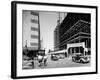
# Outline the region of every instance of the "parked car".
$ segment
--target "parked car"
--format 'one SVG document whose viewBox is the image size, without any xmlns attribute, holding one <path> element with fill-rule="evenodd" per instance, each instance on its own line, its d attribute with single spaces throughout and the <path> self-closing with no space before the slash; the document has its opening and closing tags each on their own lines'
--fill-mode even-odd
<svg viewBox="0 0 100 80">
<path fill-rule="evenodd" d="M 75 54 L 77 55 L 73 55 L 72 58 L 73 63 L 74 62 L 85 63 L 89 63 L 90 61 L 89 57 L 81 55 Z"/>
<path fill-rule="evenodd" d="M 55 61 L 59 60 L 58 56 L 54 55 L 52 55 L 51 58 L 51 60 Z"/>
</svg>

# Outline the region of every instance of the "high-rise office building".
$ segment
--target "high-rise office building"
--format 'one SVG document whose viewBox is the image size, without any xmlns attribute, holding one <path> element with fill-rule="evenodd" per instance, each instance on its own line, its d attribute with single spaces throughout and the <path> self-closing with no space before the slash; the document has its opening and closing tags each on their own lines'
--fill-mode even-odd
<svg viewBox="0 0 100 80">
<path fill-rule="evenodd" d="M 23 51 L 26 47 L 27 46 L 28 51 L 29 49 L 29 54 L 33 54 L 34 52 L 35 57 L 37 53 L 38 55 L 38 50 L 40 50 L 40 27 L 39 16 L 39 12 L 35 11 L 27 10 L 23 10 L 22 17 L 22 21 L 23 25 L 22 23 L 23 28 L 22 26 L 23 30 L 22 28 L 23 32 L 23 41 L 22 39 L 23 43 Z"/>
<path fill-rule="evenodd" d="M 22 19 L 23 23 L 23 48 L 26 44 L 26 39 L 27 41 L 27 48 L 30 50 L 36 50 L 40 49 L 40 28 L 39 17 L 39 13 L 35 11 L 23 10 L 23 21 Z"/>
</svg>

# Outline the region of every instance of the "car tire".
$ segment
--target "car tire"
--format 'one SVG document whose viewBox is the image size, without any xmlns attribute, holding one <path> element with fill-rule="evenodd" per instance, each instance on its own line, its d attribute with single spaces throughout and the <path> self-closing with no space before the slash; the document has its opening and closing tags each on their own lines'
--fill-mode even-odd
<svg viewBox="0 0 100 80">
<path fill-rule="evenodd" d="M 80 63 L 84 63 L 81 59 L 80 62 Z"/>
</svg>

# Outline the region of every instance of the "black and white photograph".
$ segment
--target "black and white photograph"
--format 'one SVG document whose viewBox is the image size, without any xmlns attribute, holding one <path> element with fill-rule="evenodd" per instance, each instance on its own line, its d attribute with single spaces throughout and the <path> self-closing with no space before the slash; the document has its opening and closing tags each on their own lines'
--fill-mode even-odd
<svg viewBox="0 0 100 80">
<path fill-rule="evenodd" d="M 18 2 L 14 1 L 16 2 L 12 2 L 12 15 L 13 13 L 12 20 L 12 28 L 13 32 L 12 37 L 13 42 L 12 49 L 12 77 L 15 78 L 28 78 L 41 77 L 70 75 L 91 74 L 96 74 L 97 72 L 97 8 L 96 6 L 78 5 L 56 4 L 43 3 L 25 2 Z"/>
<path fill-rule="evenodd" d="M 39 69 L 52 68 L 71 67 L 78 67 L 91 66 L 91 14 L 83 13 L 79 13 L 61 12 L 49 12 L 37 11 L 23 10 L 22 15 L 22 22 L 23 42 L 23 57 L 23 61 L 22 63 L 23 69 Z"/>
</svg>

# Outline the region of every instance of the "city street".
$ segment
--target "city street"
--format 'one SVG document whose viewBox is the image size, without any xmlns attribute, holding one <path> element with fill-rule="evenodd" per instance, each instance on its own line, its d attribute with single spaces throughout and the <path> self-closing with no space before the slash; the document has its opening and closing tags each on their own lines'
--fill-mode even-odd
<svg viewBox="0 0 100 80">
<path fill-rule="evenodd" d="M 68 57 L 73 54 L 91 55 L 91 16 L 88 12 L 87 14 L 81 13 L 73 13 L 61 12 L 63 13 L 55 12 L 45 12 L 39 11 L 23 10 L 23 31 L 23 55 L 22 68 L 25 69 L 39 69 L 54 68 L 71 67 L 79 67 L 90 66 L 91 64 L 88 59 L 84 57 L 84 58 L 77 56 L 75 57 L 74 55 L 73 62 L 71 57 Z M 44 54 L 48 54 L 47 63 L 47 64 L 45 67 L 44 65 L 38 66 L 40 65 L 39 63 L 40 61 L 41 62 L 43 58 L 42 57 Z M 61 59 L 63 55 L 64 55 L 66 56 L 65 58 Z M 50 54 L 52 55 L 52 59 L 54 60 L 51 60 Z M 52 27 L 47 27 L 48 25 Z M 80 63 L 75 63 L 77 62 L 82 62 Z M 29 26 L 29 27 L 26 26 L 30 25 Z M 43 55 L 42 56 L 38 56 L 41 55 Z M 36 57 L 37 55 L 38 59 Z M 86 62 L 88 63 L 83 63 Z M 62 52 L 63 54 L 62 56 Z M 27 58 L 24 58 L 25 57 Z M 36 59 L 33 59 L 34 58 Z M 39 59 L 39 62 L 38 61 Z"/>
<path fill-rule="evenodd" d="M 48 55 L 47 64 L 47 66 L 44 66 L 44 65 L 40 67 L 39 68 L 39 64 L 37 60 L 34 61 L 34 68 L 31 63 L 32 61 L 31 60 L 29 61 L 24 62 L 24 67 L 23 65 L 24 69 L 39 69 L 52 68 L 56 68 L 69 67 L 79 67 L 90 66 L 91 63 L 83 63 L 85 64 L 81 63 L 72 62 L 72 60 L 73 59 L 69 58 L 60 59 L 56 61 L 51 60 L 50 55 Z"/>
</svg>

